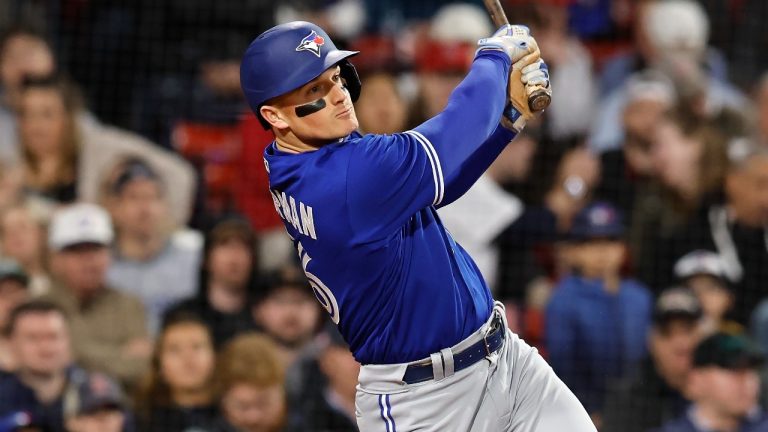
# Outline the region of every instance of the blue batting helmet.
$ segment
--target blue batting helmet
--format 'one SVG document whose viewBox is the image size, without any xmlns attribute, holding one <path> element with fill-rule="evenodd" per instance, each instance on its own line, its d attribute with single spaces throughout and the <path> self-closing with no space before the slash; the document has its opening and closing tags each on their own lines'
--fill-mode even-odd
<svg viewBox="0 0 768 432">
<path fill-rule="evenodd" d="M 269 125 L 260 114 L 260 107 L 272 98 L 282 95 L 298 88 L 322 74 L 327 69 L 338 64 L 341 68 L 341 73 L 351 97 L 354 102 L 359 95 L 361 85 L 356 70 L 346 59 L 357 54 L 357 51 L 338 50 L 328 35 L 318 26 L 308 22 L 296 21 L 273 27 L 257 37 L 246 50 L 241 64 L 240 77 L 242 89 L 251 108 L 266 129 Z"/>
</svg>

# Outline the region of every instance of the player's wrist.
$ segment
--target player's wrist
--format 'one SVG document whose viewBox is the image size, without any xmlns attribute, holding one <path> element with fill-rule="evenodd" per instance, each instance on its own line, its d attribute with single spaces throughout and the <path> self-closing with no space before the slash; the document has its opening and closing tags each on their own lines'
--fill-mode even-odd
<svg viewBox="0 0 768 432">
<path fill-rule="evenodd" d="M 501 125 L 507 129 L 517 133 L 521 132 L 524 128 L 526 124 L 526 119 L 524 115 L 521 111 L 517 110 L 511 102 L 508 102 L 503 112 L 501 120 Z"/>
</svg>

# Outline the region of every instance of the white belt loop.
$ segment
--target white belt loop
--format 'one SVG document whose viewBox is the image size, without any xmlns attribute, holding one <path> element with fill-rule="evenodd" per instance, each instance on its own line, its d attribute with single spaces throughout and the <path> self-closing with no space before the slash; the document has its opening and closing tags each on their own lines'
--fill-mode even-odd
<svg viewBox="0 0 768 432">
<path fill-rule="evenodd" d="M 444 374 L 446 378 L 454 375 L 454 360 L 452 350 L 451 348 L 447 348 L 440 351 L 442 358 L 444 366 Z"/>
<path fill-rule="evenodd" d="M 442 380 L 445 376 L 443 366 L 442 357 L 440 353 L 434 353 L 430 355 L 433 372 L 433 376 L 436 381 Z"/>
</svg>

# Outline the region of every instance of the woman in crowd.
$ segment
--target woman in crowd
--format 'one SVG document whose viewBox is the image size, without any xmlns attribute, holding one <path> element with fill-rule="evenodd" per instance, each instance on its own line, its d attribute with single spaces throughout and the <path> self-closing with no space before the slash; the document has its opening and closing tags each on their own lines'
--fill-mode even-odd
<svg viewBox="0 0 768 432">
<path fill-rule="evenodd" d="M 215 356 L 211 336 L 204 322 L 192 315 L 180 313 L 168 318 L 157 340 L 151 368 L 137 395 L 136 404 L 139 430 L 146 432 L 182 432 L 193 426 L 202 427 L 211 423 L 216 414 L 213 396 L 212 386 L 215 363 Z"/>
<path fill-rule="evenodd" d="M 26 78 L 22 85 L 18 123 L 24 174 L 24 184 L 28 192 L 42 196 L 56 202 L 67 203 L 76 200 L 76 186 L 78 157 L 80 142 L 80 133 L 77 118 L 82 109 L 81 98 L 71 83 L 58 75 L 39 78 Z"/>
<path fill-rule="evenodd" d="M 180 311 L 185 311 L 199 316 L 211 330 L 214 346 L 218 347 L 239 333 L 253 329 L 254 325 L 249 306 L 256 277 L 256 235 L 247 220 L 236 216 L 228 216 L 215 223 L 207 233 L 204 244 L 197 295 L 186 300 L 171 308 L 167 315 L 172 315 Z"/>
</svg>

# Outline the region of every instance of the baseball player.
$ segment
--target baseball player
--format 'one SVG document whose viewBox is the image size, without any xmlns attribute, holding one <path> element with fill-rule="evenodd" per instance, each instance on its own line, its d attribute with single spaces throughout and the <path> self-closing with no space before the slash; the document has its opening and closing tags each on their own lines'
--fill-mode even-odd
<svg viewBox="0 0 768 432">
<path fill-rule="evenodd" d="M 362 84 L 348 59 L 358 52 L 338 50 L 323 29 L 308 22 L 294 22 L 273 27 L 256 38 L 245 52 L 241 67 L 241 84 L 250 106 L 265 128 L 271 128 L 277 138 L 263 153 L 274 205 L 298 251 L 305 272 L 316 295 L 344 336 L 361 367 L 356 403 L 358 425 L 363 432 L 452 431 L 578 432 L 595 430 L 583 407 L 536 351 L 507 329 L 502 306 L 494 301 L 474 262 L 443 227 L 435 208 L 450 204 L 468 189 L 530 118 L 525 84 L 549 87 L 548 74 L 535 41 L 524 26 L 504 26 L 488 39 L 481 39 L 471 70 L 452 95 L 444 111 L 411 131 L 392 135 L 360 135 L 353 105 Z"/>
</svg>

